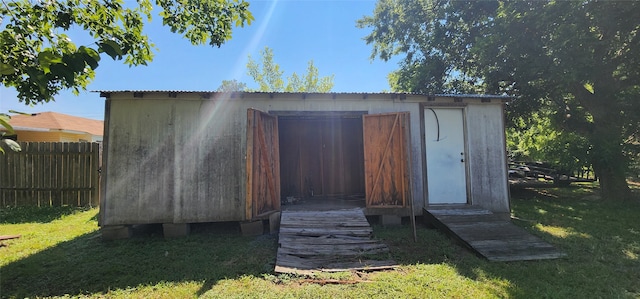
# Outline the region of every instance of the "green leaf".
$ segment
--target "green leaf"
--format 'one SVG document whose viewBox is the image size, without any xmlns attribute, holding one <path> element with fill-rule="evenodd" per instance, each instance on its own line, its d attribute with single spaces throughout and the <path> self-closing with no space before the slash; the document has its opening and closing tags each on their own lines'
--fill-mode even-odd
<svg viewBox="0 0 640 299">
<path fill-rule="evenodd" d="M 68 55 L 64 56 L 63 61 L 68 69 L 73 72 L 79 72 L 83 71 L 86 65 L 84 58 L 85 55 L 82 53 L 73 53 L 72 55 Z"/>
<path fill-rule="evenodd" d="M 76 73 L 74 71 L 71 67 L 68 67 L 61 64 L 51 65 L 51 73 L 56 75 L 59 78 L 63 78 L 70 84 L 74 82 Z"/>
<path fill-rule="evenodd" d="M 54 52 L 50 50 L 46 50 L 44 51 L 39 53 L 38 55 L 38 59 L 39 63 L 46 63 L 50 64 L 63 62 L 61 56 Z"/>
<path fill-rule="evenodd" d="M 584 88 L 592 94 L 594 94 L 594 89 L 593 85 L 589 83 L 586 83 L 582 86 L 584 86 Z"/>
<path fill-rule="evenodd" d="M 87 47 L 82 46 L 78 49 L 78 53 L 82 53 L 84 62 L 89 65 L 92 69 L 96 69 L 98 66 L 98 62 L 100 61 L 100 57 L 99 53 L 95 50 Z"/>
<path fill-rule="evenodd" d="M 123 54 L 121 47 L 115 41 L 109 40 L 107 40 L 99 44 L 101 50 L 105 53 L 112 57 L 114 59 L 121 59 Z"/>
<path fill-rule="evenodd" d="M 12 151 L 19 152 L 21 151 L 21 148 L 19 144 L 13 140 L 9 139 L 3 139 L 2 141 L 9 146 L 9 147 Z"/>
<path fill-rule="evenodd" d="M 8 121 L 10 118 L 8 115 L 4 115 L 4 114 L 0 116 L 0 125 L 5 128 L 8 133 L 10 134 L 14 134 L 14 132 L 13 128 L 8 122 Z"/>
<path fill-rule="evenodd" d="M 44 51 L 39 53 L 38 56 L 38 61 L 44 72 L 46 74 L 50 72 L 50 67 L 52 64 L 61 63 L 62 61 L 62 57 L 55 53 L 50 50 L 46 50 Z"/>
<path fill-rule="evenodd" d="M 29 113 L 27 113 L 14 110 L 11 109 L 7 111 L 10 113 L 24 115 L 32 115 Z M 5 113 L 4 115 L 6 115 Z M 9 117 L 10 119 L 10 116 Z"/>
<path fill-rule="evenodd" d="M 16 69 L 12 66 L 8 64 L 2 63 L 0 63 L 0 75 L 11 75 L 15 73 L 16 71 Z"/>
</svg>

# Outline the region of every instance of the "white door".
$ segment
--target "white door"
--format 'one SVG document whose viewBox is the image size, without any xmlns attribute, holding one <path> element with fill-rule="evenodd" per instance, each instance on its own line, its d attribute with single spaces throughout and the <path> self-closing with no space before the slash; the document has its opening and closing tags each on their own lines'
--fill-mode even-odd
<svg viewBox="0 0 640 299">
<path fill-rule="evenodd" d="M 462 204 L 467 203 L 466 161 L 462 109 L 458 108 L 426 108 L 424 112 L 425 120 L 425 133 L 428 193 L 428 204 Z"/>
</svg>

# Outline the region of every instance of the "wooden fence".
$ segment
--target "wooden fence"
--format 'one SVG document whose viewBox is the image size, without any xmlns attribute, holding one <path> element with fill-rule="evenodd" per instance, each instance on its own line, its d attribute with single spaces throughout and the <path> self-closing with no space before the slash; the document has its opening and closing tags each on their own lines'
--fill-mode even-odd
<svg viewBox="0 0 640 299">
<path fill-rule="evenodd" d="M 21 142 L 22 152 L 15 152 L 5 149 L 5 155 L 0 154 L 0 203 L 2 207 L 13 206 L 60 206 L 64 205 L 98 207 L 100 190 L 99 186 L 100 148 L 100 143 L 78 142 L 74 143 L 30 142 Z"/>
</svg>

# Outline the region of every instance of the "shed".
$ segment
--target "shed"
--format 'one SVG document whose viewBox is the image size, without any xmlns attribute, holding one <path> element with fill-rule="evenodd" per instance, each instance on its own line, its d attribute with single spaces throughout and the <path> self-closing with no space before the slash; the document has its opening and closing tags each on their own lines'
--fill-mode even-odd
<svg viewBox="0 0 640 299">
<path fill-rule="evenodd" d="M 367 215 L 390 214 L 408 216 L 412 208 L 419 216 L 430 205 L 473 205 L 498 213 L 509 213 L 509 197 L 504 122 L 504 107 L 507 97 L 484 95 L 430 95 L 395 93 L 291 93 L 179 91 L 101 91 L 101 96 L 106 98 L 103 167 L 103 193 L 99 220 L 104 228 L 119 228 L 137 224 L 161 223 L 170 226 L 187 226 L 191 223 L 260 220 L 281 209 L 281 203 L 288 198 L 316 198 L 320 200 L 340 197 L 361 200 Z"/>
</svg>

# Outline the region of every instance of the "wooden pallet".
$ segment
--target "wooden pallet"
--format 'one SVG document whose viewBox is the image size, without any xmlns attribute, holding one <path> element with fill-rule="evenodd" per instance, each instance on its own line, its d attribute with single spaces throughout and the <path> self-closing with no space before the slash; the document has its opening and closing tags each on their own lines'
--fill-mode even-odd
<svg viewBox="0 0 640 299">
<path fill-rule="evenodd" d="M 531 260 L 554 259 L 566 256 L 566 254 L 558 250 L 550 244 L 512 223 L 508 217 L 494 214 L 487 210 L 467 205 L 450 207 L 444 206 L 428 207 L 427 219 L 435 225 L 475 252 L 491 261 L 516 261 Z"/>
<path fill-rule="evenodd" d="M 283 211 L 281 215 L 279 242 L 275 272 L 311 275 L 317 272 L 332 272 L 362 270 L 373 270 L 388 269 L 396 267 L 396 263 L 391 260 L 374 260 L 363 257 L 388 252 L 388 247 L 376 240 L 371 239 L 372 229 L 367 221 L 362 209 L 349 209 L 347 210 L 317 211 Z"/>
</svg>

